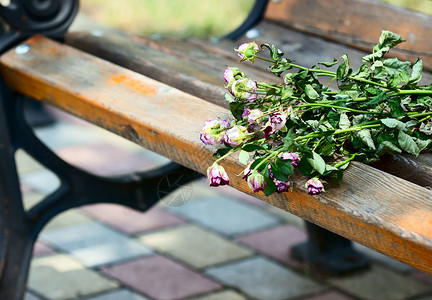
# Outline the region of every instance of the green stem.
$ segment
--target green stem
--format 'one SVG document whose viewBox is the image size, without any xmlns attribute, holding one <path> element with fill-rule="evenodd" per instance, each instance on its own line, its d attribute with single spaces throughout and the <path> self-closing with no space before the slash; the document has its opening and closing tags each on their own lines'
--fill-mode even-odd
<svg viewBox="0 0 432 300">
<path fill-rule="evenodd" d="M 300 105 L 300 107 L 315 106 L 319 106 L 332 108 L 345 110 L 357 113 L 364 114 L 382 114 L 381 112 L 363 111 L 346 107 L 336 106 L 328 104 L 320 103 L 307 103 L 309 104 L 304 104 Z"/>
</svg>

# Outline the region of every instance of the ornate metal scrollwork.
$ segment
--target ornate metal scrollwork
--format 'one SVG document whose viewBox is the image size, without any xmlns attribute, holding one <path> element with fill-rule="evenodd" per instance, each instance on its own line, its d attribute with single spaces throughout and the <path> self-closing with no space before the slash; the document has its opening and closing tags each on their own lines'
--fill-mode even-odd
<svg viewBox="0 0 432 300">
<path fill-rule="evenodd" d="M 62 39 L 67 30 L 72 23 L 78 11 L 79 5 L 79 0 L 0 0 L 0 16 L 9 29 L 0 38 L 0 53 L 1 53 L 17 43 L 34 34 L 39 33 L 55 39 Z"/>
</svg>

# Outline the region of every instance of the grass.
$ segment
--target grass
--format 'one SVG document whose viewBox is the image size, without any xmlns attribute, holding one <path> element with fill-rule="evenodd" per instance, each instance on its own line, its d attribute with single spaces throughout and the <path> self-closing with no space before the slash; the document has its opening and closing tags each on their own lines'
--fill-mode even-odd
<svg viewBox="0 0 432 300">
<path fill-rule="evenodd" d="M 92 19 L 100 23 L 119 28 L 135 34 L 142 35 L 158 34 L 168 36 L 184 37 L 188 36 L 203 37 L 221 37 L 238 27 L 248 14 L 255 0 L 139 0 L 118 0 L 114 1 L 98 0 L 81 0 L 81 10 Z M 383 0 L 382 1 L 420 11 L 432 15 L 432 0 Z"/>
<path fill-rule="evenodd" d="M 114 1 L 98 0 L 80 0 L 81 11 L 97 22 L 122 29 L 132 33 L 141 35 L 158 34 L 166 36 L 172 36 L 219 37 L 228 33 L 238 27 L 248 14 L 252 6 L 254 1 L 250 0 L 173 0 L 118 0 Z"/>
</svg>

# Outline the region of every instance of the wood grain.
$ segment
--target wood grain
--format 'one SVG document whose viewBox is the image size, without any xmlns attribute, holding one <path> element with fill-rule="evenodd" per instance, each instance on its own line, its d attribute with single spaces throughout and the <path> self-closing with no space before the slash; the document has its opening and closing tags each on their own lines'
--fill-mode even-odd
<svg viewBox="0 0 432 300">
<path fill-rule="evenodd" d="M 173 40 L 169 38 L 165 38 L 158 40 L 146 37 L 135 37 L 112 31 L 105 30 L 102 35 L 95 36 L 88 32 L 70 32 L 66 38 L 66 43 L 72 46 L 137 72 L 221 106 L 228 107 L 228 103 L 224 97 L 226 90 L 224 86 L 223 73 L 227 66 L 238 66 L 238 57 L 232 48 L 230 58 L 214 53 L 210 53 L 202 48 L 180 40 Z M 274 81 L 280 81 L 276 77 L 255 68 L 242 65 L 242 69 L 257 80 Z"/>
<path fill-rule="evenodd" d="M 370 52 L 372 48 L 377 42 L 382 30 L 387 30 L 397 33 L 408 41 L 393 49 L 391 53 L 401 59 L 415 61 L 417 57 L 423 58 L 425 69 L 432 70 L 432 42 L 429 37 L 432 29 L 432 16 L 424 14 L 381 2 L 372 0 L 353 0 L 349 1 L 339 0 L 285 0 L 278 2 L 270 1 L 265 14 L 266 19 L 337 42 Z"/>
<path fill-rule="evenodd" d="M 205 173 L 207 167 L 212 161 L 212 149 L 203 146 L 199 139 L 199 131 L 205 120 L 228 115 L 228 110 L 131 71 L 38 35 L 24 42 L 31 46 L 27 54 L 16 54 L 13 49 L 0 57 L 0 72 L 6 83 L 14 90 L 53 105 L 105 128 L 201 173 Z M 327 229 L 423 270 L 432 272 L 432 191 L 366 165 L 354 163 L 347 171 L 341 183 L 329 182 L 328 192 L 316 197 L 307 195 L 304 185 L 305 178 L 297 173 L 294 179 L 295 188 L 293 192 L 265 197 L 260 193 L 255 196 Z M 242 178 L 235 176 L 244 168 L 234 160 L 228 160 L 222 164 L 229 174 L 232 186 L 242 191 L 250 192 Z"/>
</svg>

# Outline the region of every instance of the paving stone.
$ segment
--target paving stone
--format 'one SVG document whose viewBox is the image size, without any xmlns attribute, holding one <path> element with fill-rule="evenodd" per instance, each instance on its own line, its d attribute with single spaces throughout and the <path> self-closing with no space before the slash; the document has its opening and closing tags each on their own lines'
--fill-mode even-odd
<svg viewBox="0 0 432 300">
<path fill-rule="evenodd" d="M 68 210 L 63 212 L 59 214 L 55 217 L 43 228 L 44 232 L 47 231 L 71 226 L 80 224 L 84 223 L 92 221 L 91 220 L 88 216 L 83 213 L 78 209 L 70 209 Z"/>
<path fill-rule="evenodd" d="M 330 292 L 327 292 L 322 294 L 304 298 L 301 299 L 303 300 L 353 300 L 355 299 L 348 296 L 338 292 L 334 291 Z"/>
<path fill-rule="evenodd" d="M 409 274 L 409 277 L 414 278 L 412 279 L 418 280 L 422 282 L 432 286 L 432 274 L 431 274 L 424 272 L 416 270 Z"/>
<path fill-rule="evenodd" d="M 184 225 L 173 228 L 148 234 L 141 236 L 140 241 L 148 246 L 170 255 L 197 268 L 202 268 L 232 260 L 246 257 L 254 254 L 245 248 L 217 235 L 193 225 Z"/>
<path fill-rule="evenodd" d="M 105 268 L 102 271 L 106 274 L 120 281 L 125 285 L 130 287 L 151 298 L 161 300 L 169 300 L 182 299 L 188 297 L 213 291 L 222 288 L 219 284 L 167 258 L 157 255 Z"/>
<path fill-rule="evenodd" d="M 178 214 L 214 230 L 227 235 L 237 235 L 246 233 L 277 225 L 279 220 L 278 218 L 258 208 L 236 200 L 220 197 L 206 197 L 194 199 L 183 206 L 170 208 L 171 212 Z"/>
<path fill-rule="evenodd" d="M 276 207 L 269 204 L 263 206 L 263 209 L 279 217 L 283 222 L 287 224 L 292 225 L 303 228 L 305 223 L 306 222 L 302 219 L 290 213 Z"/>
<path fill-rule="evenodd" d="M 26 174 L 20 177 L 21 182 L 36 192 L 38 192 L 45 195 L 54 192 L 60 185 L 60 181 L 58 177 L 52 172 L 46 169 L 42 169 L 37 171 Z"/>
<path fill-rule="evenodd" d="M 88 144 L 88 145 L 96 143 L 102 140 L 102 136 L 103 130 L 95 126 L 76 124 L 69 122 L 61 120 L 50 126 L 43 127 L 39 127 L 35 129 L 35 133 L 39 139 L 43 142 L 54 151 L 61 148 L 68 147 L 76 145 Z"/>
<path fill-rule="evenodd" d="M 258 206 L 263 206 L 268 204 L 265 201 L 258 199 L 246 193 L 240 191 L 228 185 L 224 185 L 226 186 L 222 186 L 218 187 L 218 188 L 222 194 L 223 193 L 229 197 L 231 198 L 235 198 L 246 202 L 246 203 Z M 207 177 L 205 181 L 208 181 Z"/>
<path fill-rule="evenodd" d="M 189 298 L 186 300 L 247 300 L 247 298 L 243 295 L 231 290 L 222 290 L 224 291 L 220 291 L 212 293 L 197 297 Z"/>
<path fill-rule="evenodd" d="M 57 153 L 61 158 L 69 163 L 92 173 L 103 176 L 115 176 L 143 170 L 156 167 L 157 166 L 153 161 L 144 159 L 144 157 L 106 142 L 89 145 L 88 144 L 71 146 L 59 149 Z M 121 158 L 121 163 L 118 163 L 118 158 Z"/>
<path fill-rule="evenodd" d="M 110 204 L 97 204 L 93 205 L 89 205 L 82 208 L 82 209 L 86 214 L 103 222 L 119 230 L 128 234 L 136 234 L 148 231 L 177 225 L 186 223 L 185 221 L 179 217 L 172 214 L 158 207 L 154 207 L 143 213 L 120 205 Z"/>
<path fill-rule="evenodd" d="M 288 269 L 283 267 L 268 259 L 263 257 L 254 257 L 240 261 L 210 268 L 204 273 L 214 278 L 229 286 L 233 286 L 240 289 L 244 293 L 254 298 L 267 300 L 286 299 L 304 296 L 322 291 L 324 287 L 305 277 L 299 275 Z"/>
<path fill-rule="evenodd" d="M 90 297 L 82 298 L 80 299 L 83 300 L 151 300 L 148 298 L 131 291 L 124 289 L 118 289 L 120 290 L 116 290 L 105 293 Z"/>
<path fill-rule="evenodd" d="M 373 264 L 371 269 L 367 271 L 340 278 L 336 278 L 329 280 L 330 283 L 338 288 L 362 299 L 368 299 L 372 300 L 379 299 L 386 299 L 390 300 L 405 299 L 419 295 L 431 290 L 431 287 L 427 285 L 395 272 L 389 269 Z"/>
<path fill-rule="evenodd" d="M 21 176 L 27 173 L 29 173 L 40 170 L 45 168 L 42 165 L 23 150 L 22 149 L 18 149 L 15 153 L 15 159 L 16 161 L 18 174 Z"/>
<path fill-rule="evenodd" d="M 40 300 L 42 299 L 33 294 L 29 292 L 26 292 L 24 296 L 24 300 Z"/>
<path fill-rule="evenodd" d="M 29 188 L 28 187 L 29 190 L 28 191 L 24 191 L 22 188 L 21 191 L 22 192 L 24 209 L 28 211 L 30 209 L 35 205 L 39 203 L 40 201 L 44 199 L 45 196 L 43 194 L 34 192 Z"/>
<path fill-rule="evenodd" d="M 95 222 L 89 222 L 68 227 L 52 230 L 41 233 L 40 240 L 49 245 L 70 253 L 87 266 L 94 267 L 118 262 L 152 254 L 152 251 L 143 245 L 131 239 L 126 236 Z"/>
<path fill-rule="evenodd" d="M 62 254 L 48 256 L 32 259 L 29 278 L 29 288 L 45 298 L 50 299 L 72 299 L 83 296 L 109 290 L 117 287 L 118 283 L 113 280 L 106 279 L 99 274 L 91 270 L 87 269 L 81 264 L 69 256 Z"/>
<path fill-rule="evenodd" d="M 399 272 L 406 273 L 416 270 L 414 268 L 406 264 L 395 259 L 393 259 L 385 255 L 368 248 L 362 245 L 355 243 L 354 244 L 354 248 L 359 251 L 363 253 L 368 257 L 371 259 L 381 263 Z"/>
<path fill-rule="evenodd" d="M 306 235 L 305 231 L 291 225 L 284 225 L 253 233 L 238 237 L 237 241 L 246 245 L 265 255 L 296 268 L 300 267 L 300 263 L 294 260 L 290 257 L 289 252 L 292 246 L 297 244 L 306 240 Z"/>
<path fill-rule="evenodd" d="M 53 249 L 47 245 L 39 241 L 36 241 L 33 251 L 33 257 L 37 257 L 41 256 L 50 255 L 56 253 L 54 249 Z"/>
</svg>

